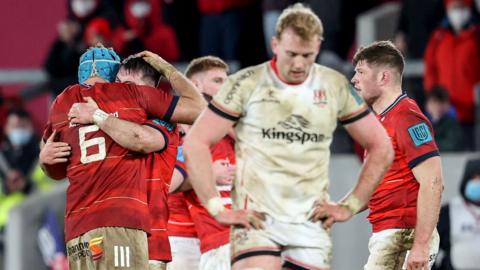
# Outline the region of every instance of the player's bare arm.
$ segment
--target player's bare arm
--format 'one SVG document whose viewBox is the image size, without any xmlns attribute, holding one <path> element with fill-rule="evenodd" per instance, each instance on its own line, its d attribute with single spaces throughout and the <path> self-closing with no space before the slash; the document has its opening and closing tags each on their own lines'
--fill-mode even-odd
<svg viewBox="0 0 480 270">
<path fill-rule="evenodd" d="M 176 168 L 175 168 L 172 175 L 169 188 L 169 193 L 184 192 L 192 189 L 191 183 L 188 177 L 185 178 L 183 174 Z"/>
<path fill-rule="evenodd" d="M 364 163 L 361 169 L 357 183 L 353 190 L 342 199 L 339 204 L 333 204 L 326 202 L 316 202 L 314 206 L 316 208 L 312 211 L 311 220 L 317 220 L 327 218 L 323 225 L 328 228 L 335 222 L 348 220 L 355 214 L 365 208 L 372 194 L 388 169 L 394 158 L 394 152 L 389 138 L 385 130 L 373 115 L 374 114 L 370 114 L 352 123 L 345 126 L 347 131 L 368 153 Z"/>
<path fill-rule="evenodd" d="M 172 122 L 192 124 L 200 113 L 206 106 L 206 103 L 200 92 L 195 85 L 173 66 L 158 55 L 148 51 L 144 51 L 136 55 L 142 58 L 158 71 L 164 75 L 178 94 L 179 94 L 180 98 L 171 118 Z"/>
<path fill-rule="evenodd" d="M 215 160 L 212 165 L 213 174 L 217 185 L 231 185 L 232 183 L 235 171 L 235 165 L 226 164 L 225 160 Z M 179 171 L 179 170 L 175 168 L 171 179 L 171 183 L 169 187 L 169 193 L 184 192 L 192 189 L 192 186 L 188 176 L 186 179 Z"/>
<path fill-rule="evenodd" d="M 262 215 L 251 210 L 230 210 L 224 207 L 223 203 L 217 190 L 212 167 L 210 150 L 210 146 L 216 143 L 228 133 L 234 122 L 219 116 L 207 108 L 201 115 L 190 130 L 185 140 L 184 147 L 187 168 L 191 183 L 197 195 L 210 214 L 220 223 L 227 224 L 241 225 L 247 228 L 262 228 Z"/>
<path fill-rule="evenodd" d="M 56 131 L 54 130 L 45 143 L 42 139 L 40 146 L 39 162 L 40 166 L 46 175 L 53 179 L 58 180 L 63 180 L 66 176 L 66 170 L 60 168 L 55 165 L 66 163 L 71 153 L 71 148 L 68 143 L 62 142 L 55 142 Z"/>
<path fill-rule="evenodd" d="M 443 177 L 441 164 L 441 160 L 439 156 L 435 156 L 428 159 L 419 164 L 412 169 L 414 175 L 420 185 L 417 201 L 417 222 L 415 228 L 415 237 L 412 248 L 407 259 L 407 269 L 420 269 L 417 267 L 423 267 L 428 266 L 429 249 L 429 245 L 432 234 L 437 224 L 441 203 L 441 196 L 443 189 Z"/>
<path fill-rule="evenodd" d="M 94 100 L 90 97 L 85 98 L 86 103 L 75 103 L 71 108 L 68 116 L 72 124 L 90 124 L 94 123 L 102 129 L 106 133 L 117 143 L 123 147 L 133 151 L 146 154 L 161 150 L 165 145 L 165 140 L 161 133 L 153 128 L 124 120 L 118 118 L 98 110 L 98 106 Z"/>
</svg>

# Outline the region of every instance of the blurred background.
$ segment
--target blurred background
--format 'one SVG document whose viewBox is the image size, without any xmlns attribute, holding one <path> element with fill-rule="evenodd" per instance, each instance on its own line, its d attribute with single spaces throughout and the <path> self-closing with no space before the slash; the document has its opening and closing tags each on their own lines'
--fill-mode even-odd
<svg viewBox="0 0 480 270">
<path fill-rule="evenodd" d="M 351 60 L 357 48 L 377 40 L 390 39 L 404 52 L 407 61 L 404 76 L 404 90 L 418 103 L 434 125 L 436 139 L 443 156 L 446 187 L 443 201 L 447 201 L 459 194 L 458 190 L 466 160 L 475 156 L 480 147 L 480 107 L 479 103 L 480 61 L 480 0 L 363 0 L 318 0 L 302 1 L 280 0 L 52 0 L 46 1 L 24 0 L 1 0 L 0 5 L 0 125 L 0 180 L 0 269 L 61 269 L 63 249 L 63 216 L 66 182 L 53 182 L 41 172 L 37 164 L 38 142 L 47 119 L 49 104 L 66 86 L 77 82 L 78 59 L 85 49 L 99 42 L 114 48 L 122 58 L 143 50 L 153 51 L 183 70 L 191 59 L 205 55 L 216 55 L 227 61 L 233 71 L 251 65 L 258 64 L 271 58 L 270 41 L 275 32 L 275 23 L 282 9 L 296 2 L 302 2 L 310 6 L 324 24 L 324 40 L 317 62 L 333 68 L 351 78 L 353 74 Z M 334 229 L 334 269 L 361 269 L 367 257 L 367 241 L 371 231 L 365 217 L 361 215 L 350 222 Z M 338 127 L 332 147 L 331 178 L 332 198 L 337 199 L 353 185 L 360 163 L 361 149 L 354 144 L 343 129 Z"/>
</svg>

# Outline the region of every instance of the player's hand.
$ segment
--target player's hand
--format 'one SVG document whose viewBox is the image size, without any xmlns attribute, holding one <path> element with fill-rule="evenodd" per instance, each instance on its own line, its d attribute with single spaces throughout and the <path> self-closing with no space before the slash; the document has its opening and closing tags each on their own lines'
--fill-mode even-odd
<svg viewBox="0 0 480 270">
<path fill-rule="evenodd" d="M 231 165 L 228 161 L 229 160 L 217 160 L 213 162 L 212 167 L 214 177 L 217 185 L 231 185 L 234 177 L 235 171 L 235 165 Z"/>
<path fill-rule="evenodd" d="M 69 113 L 68 114 L 68 118 L 72 124 L 89 124 L 93 123 L 93 115 L 95 111 L 98 107 L 97 103 L 90 97 L 84 97 L 85 103 L 74 103 L 70 109 Z"/>
<path fill-rule="evenodd" d="M 262 214 L 252 210 L 247 210 L 241 209 L 237 210 L 225 209 L 225 210 L 216 215 L 215 218 L 219 223 L 227 225 L 233 225 L 245 227 L 247 230 L 252 228 L 257 229 L 264 229 L 263 221 L 265 220 L 265 216 Z"/>
<path fill-rule="evenodd" d="M 47 140 L 45 144 L 41 150 L 39 155 L 39 159 L 40 163 L 50 165 L 67 162 L 69 157 L 71 153 L 71 148 L 68 143 L 62 142 L 55 142 L 56 131 L 55 129 Z"/>
<path fill-rule="evenodd" d="M 170 80 L 170 76 L 175 72 L 177 71 L 175 67 L 158 55 L 149 51 L 144 51 L 134 55 L 137 57 L 141 57 L 159 72 L 165 76 L 168 80 Z"/>
<path fill-rule="evenodd" d="M 407 258 L 407 270 L 428 270 L 429 268 L 428 259 L 429 261 L 429 246 L 428 244 L 424 245 L 418 245 L 414 243 L 414 244 L 411 249 Z"/>
<path fill-rule="evenodd" d="M 327 229 L 331 227 L 335 222 L 342 222 L 348 220 L 353 216 L 351 212 L 337 203 L 333 202 L 328 202 L 324 200 L 317 200 L 314 204 L 310 215 L 308 219 L 314 222 L 321 220 L 324 228 Z"/>
</svg>

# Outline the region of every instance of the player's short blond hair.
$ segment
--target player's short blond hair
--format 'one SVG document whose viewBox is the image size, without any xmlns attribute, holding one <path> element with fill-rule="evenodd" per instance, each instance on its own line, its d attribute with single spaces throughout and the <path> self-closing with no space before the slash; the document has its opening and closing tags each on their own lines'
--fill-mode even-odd
<svg viewBox="0 0 480 270">
<path fill-rule="evenodd" d="M 223 69 L 228 73 L 229 69 L 228 65 L 221 59 L 217 57 L 213 56 L 205 56 L 194 59 L 190 62 L 185 71 L 185 76 L 190 79 L 193 76 L 198 73 L 207 71 L 216 68 Z"/>
<path fill-rule="evenodd" d="M 300 3 L 296 3 L 283 10 L 277 21 L 276 28 L 276 36 L 279 40 L 281 35 L 286 29 L 290 28 L 305 41 L 309 41 L 317 34 L 323 41 L 323 32 L 324 32 L 322 23 L 318 16 L 308 7 Z"/>
</svg>

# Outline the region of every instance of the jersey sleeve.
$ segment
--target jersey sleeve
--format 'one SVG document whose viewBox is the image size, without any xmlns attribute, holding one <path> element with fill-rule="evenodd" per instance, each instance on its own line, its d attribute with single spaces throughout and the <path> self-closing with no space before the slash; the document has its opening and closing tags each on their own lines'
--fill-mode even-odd
<svg viewBox="0 0 480 270">
<path fill-rule="evenodd" d="M 175 125 L 160 119 L 150 119 L 143 123 L 143 125 L 147 126 L 156 130 L 160 133 L 158 136 L 163 136 L 164 141 L 165 143 L 163 147 L 163 148 L 158 151 L 159 153 L 164 151 L 168 146 L 170 142 L 171 133 L 175 131 Z"/>
<path fill-rule="evenodd" d="M 148 115 L 156 117 L 166 121 L 169 121 L 173 113 L 180 97 L 174 96 L 166 92 L 152 87 L 147 86 L 131 85 L 135 89 L 137 101 L 142 108 L 146 111 Z"/>
<path fill-rule="evenodd" d="M 399 126 L 395 130 L 395 138 L 400 150 L 405 157 L 410 168 L 413 168 L 428 158 L 439 155 L 438 149 L 434 139 L 434 135 L 432 126 L 429 120 L 421 114 L 411 109 L 397 116 L 396 122 Z"/>
<path fill-rule="evenodd" d="M 344 125 L 352 123 L 360 119 L 369 114 L 369 110 L 367 106 L 363 100 L 356 91 L 353 86 L 351 86 L 345 78 L 340 84 L 341 85 L 339 93 L 339 105 L 338 118 L 340 123 Z"/>
<path fill-rule="evenodd" d="M 246 101 L 246 94 L 253 86 L 248 82 L 250 82 L 249 78 L 254 74 L 254 70 L 246 70 L 230 76 L 227 80 L 222 86 L 218 93 L 213 98 L 208 107 L 211 110 L 220 116 L 233 121 L 237 121 L 241 116 L 244 112 L 244 105 Z"/>
<path fill-rule="evenodd" d="M 175 167 L 183 176 L 185 180 L 187 178 L 187 174 L 185 161 L 183 153 L 183 146 L 179 146 L 177 152 L 177 157 L 175 165 Z"/>
</svg>

